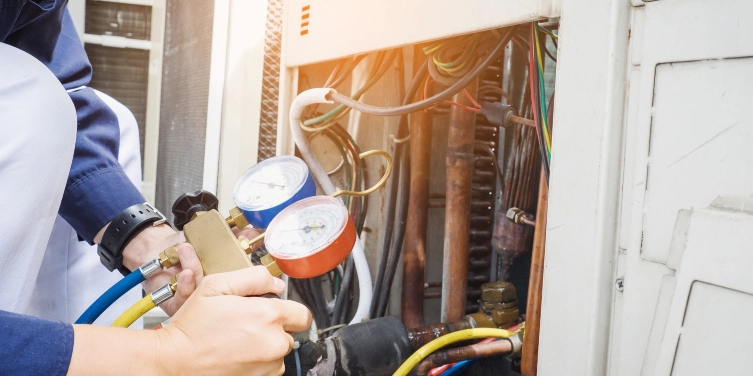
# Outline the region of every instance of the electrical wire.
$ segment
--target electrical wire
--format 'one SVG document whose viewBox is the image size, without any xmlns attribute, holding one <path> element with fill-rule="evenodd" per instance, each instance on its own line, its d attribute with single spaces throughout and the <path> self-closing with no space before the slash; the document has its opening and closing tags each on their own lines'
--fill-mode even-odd
<svg viewBox="0 0 753 376">
<path fill-rule="evenodd" d="M 132 306 L 129 308 L 114 321 L 111 326 L 116 327 L 128 328 L 134 322 L 139 318 L 152 309 L 156 306 L 152 298 L 151 294 L 145 296 Z"/>
<path fill-rule="evenodd" d="M 382 317 L 385 315 L 393 282 L 402 248 L 406 228 L 407 212 L 409 195 L 410 173 L 409 159 L 406 152 L 402 157 L 401 166 L 402 172 L 398 192 L 398 201 L 396 218 L 397 222 L 397 226 L 391 240 L 390 252 L 388 264 L 385 274 L 384 283 L 380 292 L 376 313 L 377 317 Z"/>
<path fill-rule="evenodd" d="M 442 373 L 441 374 L 441 375 L 446 376 L 453 376 L 458 374 L 477 361 L 477 359 L 472 359 L 474 360 L 466 360 L 460 361 L 456 363 L 451 367 Z"/>
<path fill-rule="evenodd" d="M 463 89 L 473 80 L 478 77 L 510 40 L 513 32 L 514 28 L 508 28 L 503 36 L 492 50 L 471 71 L 445 90 L 427 99 L 409 104 L 396 107 L 379 107 L 365 104 L 353 99 L 338 93 L 332 89 L 326 98 L 347 106 L 364 113 L 381 116 L 397 116 L 407 114 L 428 108 L 449 98 Z"/>
<path fill-rule="evenodd" d="M 386 283 L 387 269 L 396 269 L 400 250 L 392 246 L 399 243 L 391 241 L 394 235 L 395 215 L 398 204 L 398 189 L 400 185 L 399 179 L 402 175 L 402 163 L 396 163 L 393 179 L 389 182 L 386 219 L 384 229 L 382 248 L 375 281 L 370 314 L 370 318 L 377 318 L 379 300 L 383 290 L 390 287 L 392 282 Z M 402 104 L 408 104 L 416 95 L 428 73 L 428 65 L 431 64 L 428 57 L 416 73 L 403 98 Z M 408 132 L 408 121 L 407 114 L 400 116 L 397 134 L 397 138 L 404 138 Z M 395 146 L 394 157 L 398 162 L 402 160 L 402 156 L 409 144 L 401 143 Z M 405 81 L 401 78 L 404 70 L 400 70 L 401 77 L 400 82 Z"/>
<path fill-rule="evenodd" d="M 111 287 L 104 293 L 93 303 L 88 307 L 84 313 L 76 320 L 75 324 L 91 324 L 109 307 L 122 296 L 145 280 L 145 279 L 140 269 L 136 269 Z"/>
<path fill-rule="evenodd" d="M 390 50 L 388 57 L 384 59 L 384 53 L 380 51 L 367 81 L 358 91 L 351 96 L 352 99 L 357 100 L 380 79 L 391 65 L 397 55 L 401 55 L 400 49 Z M 334 109 L 320 116 L 306 120 L 301 125 L 304 130 L 312 132 L 326 128 L 332 125 L 348 113 L 351 109 L 343 105 L 339 105 Z M 324 123 L 324 124 L 314 127 L 310 127 L 310 125 Z M 329 123 L 325 121 L 332 119 Z"/>
<path fill-rule="evenodd" d="M 392 376 L 405 376 L 422 360 L 432 353 L 446 346 L 456 342 L 474 339 L 493 337 L 496 338 L 508 338 L 514 333 L 503 329 L 485 328 L 474 328 L 457 331 L 450 333 L 435 339 L 420 348 L 409 357 L 395 372 Z"/>
<path fill-rule="evenodd" d="M 533 117 L 536 125 L 537 135 L 542 162 L 544 169 L 546 178 L 548 183 L 549 169 L 549 161 L 546 144 L 544 139 L 543 130 L 539 105 L 540 95 L 538 94 L 539 90 L 537 69 L 533 68 L 536 61 L 534 44 L 530 42 L 529 55 L 529 75 L 530 103 Z M 532 22 L 530 30 L 530 40 L 534 42 L 534 30 L 535 26 Z"/>
<path fill-rule="evenodd" d="M 296 367 L 296 374 L 297 376 L 301 376 L 302 374 L 301 362 L 300 358 L 299 351 L 298 347 L 294 347 L 294 352 Z"/>
</svg>

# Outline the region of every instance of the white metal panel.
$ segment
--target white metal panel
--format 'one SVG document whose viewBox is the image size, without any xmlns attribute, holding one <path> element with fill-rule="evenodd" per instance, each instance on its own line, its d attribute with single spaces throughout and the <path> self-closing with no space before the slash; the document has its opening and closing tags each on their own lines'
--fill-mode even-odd
<svg viewBox="0 0 753 376">
<path fill-rule="evenodd" d="M 147 102 L 144 144 L 143 174 L 142 191 L 147 201 L 154 203 L 156 194 L 156 176 L 159 140 L 159 127 L 162 77 L 166 6 L 166 0 L 154 0 L 152 7 L 152 16 L 150 37 L 152 44 L 150 53 L 149 72 L 149 81 L 147 91 Z"/>
<path fill-rule="evenodd" d="M 564 0 L 562 5 L 556 82 L 557 98 L 554 109 L 553 142 L 540 339 L 538 374 L 542 376 L 556 375 L 600 376 L 607 373 L 609 348 L 610 318 L 614 287 L 613 269 L 617 248 L 618 203 L 621 171 L 621 154 L 624 103 L 628 61 L 627 51 L 630 17 L 630 3 L 622 0 L 606 1 Z"/>
<path fill-rule="evenodd" d="M 222 114 L 227 54 L 230 0 L 214 0 L 214 7 L 211 58 L 207 115 L 207 122 L 205 143 L 203 179 L 202 188 L 213 193 L 217 191 L 221 134 Z"/>
<path fill-rule="evenodd" d="M 224 213 L 234 206 L 233 191 L 236 181 L 246 170 L 257 162 L 257 157 L 263 65 L 264 61 L 264 45 L 266 10 L 267 4 L 263 1 L 230 0 L 229 24 L 224 83 L 224 104 L 222 110 L 221 146 L 219 150 L 219 160 L 217 194 L 220 212 Z"/>
<path fill-rule="evenodd" d="M 560 0 L 476 0 L 472 1 L 428 0 L 385 0 L 379 1 L 327 0 L 323 1 L 301 0 L 290 0 L 285 13 L 285 56 L 284 64 L 290 67 L 314 63 L 365 52 L 378 50 L 505 26 L 550 17 L 559 17 Z"/>
<path fill-rule="evenodd" d="M 729 210 L 693 210 L 684 232 L 684 244 L 673 297 L 654 375 L 699 375 L 718 374 L 722 375 L 743 374 L 753 368 L 753 361 L 747 353 L 753 342 L 749 333 L 753 328 L 749 315 L 753 305 L 753 281 L 750 277 L 750 267 L 753 263 L 753 253 L 749 250 L 753 241 L 753 215 L 740 211 L 734 212 Z M 719 287 L 699 285 L 698 281 Z M 702 354 L 693 349 L 704 348 Z"/>
<path fill-rule="evenodd" d="M 746 59 L 712 60 L 657 65 L 656 72 L 652 118 L 643 229 L 642 254 L 645 259 L 666 264 L 672 231 L 678 211 L 683 208 L 708 206 L 719 195 L 742 195 L 753 191 L 753 174 L 749 173 L 753 150 L 750 146 L 753 139 L 753 122 L 743 109 L 753 102 L 753 91 L 750 86 L 753 81 L 753 58 Z"/>
<path fill-rule="evenodd" d="M 737 164 L 735 158 L 751 158 L 737 140 L 724 135 L 711 139 L 731 124 L 717 128 L 724 121 L 734 122 L 750 99 L 749 94 L 734 81 L 750 82 L 750 74 L 741 66 L 731 73 L 729 61 L 712 61 L 729 57 L 751 56 L 753 49 L 749 44 L 726 41 L 721 36 L 752 32 L 753 27 L 742 22 L 742 13 L 753 11 L 753 3 L 733 0 L 706 2 L 698 0 L 662 0 L 648 3 L 635 11 L 633 28 L 643 28 L 631 31 L 631 63 L 636 65 L 628 83 L 632 93 L 627 108 L 628 125 L 624 156 L 623 207 L 620 244 L 626 251 L 625 289 L 622 306 L 614 314 L 621 327 L 614 330 L 620 334 L 619 351 L 611 354 L 619 375 L 652 375 L 661 336 L 645 329 L 663 327 L 667 317 L 667 299 L 671 299 L 673 291 L 666 287 L 674 277 L 676 264 L 667 266 L 674 227 L 680 209 L 708 206 L 717 195 L 745 191 L 745 179 L 751 179 L 752 170 L 748 168 L 730 174 L 729 168 Z M 668 166 L 700 145 L 701 147 L 673 166 Z M 673 175 L 673 170 L 689 162 L 680 175 Z M 656 216 L 662 206 L 665 213 L 660 225 Z M 748 126 L 739 124 L 727 132 L 738 132 Z M 734 184 L 730 186 L 717 184 L 717 180 Z M 751 137 L 742 131 L 737 137 Z M 748 185 L 747 191 L 753 190 L 753 185 Z M 650 240 L 643 236 L 652 233 Z M 728 107 L 736 102 L 737 108 Z"/>
<path fill-rule="evenodd" d="M 748 294 L 700 282 L 694 282 L 690 293 L 683 324 L 682 335 L 679 340 L 671 375 L 693 376 L 720 375 L 733 375 L 753 369 L 753 357 L 745 356 L 734 349 L 753 349 L 753 320 L 750 320 L 750 312 L 753 312 L 753 295 Z"/>
</svg>

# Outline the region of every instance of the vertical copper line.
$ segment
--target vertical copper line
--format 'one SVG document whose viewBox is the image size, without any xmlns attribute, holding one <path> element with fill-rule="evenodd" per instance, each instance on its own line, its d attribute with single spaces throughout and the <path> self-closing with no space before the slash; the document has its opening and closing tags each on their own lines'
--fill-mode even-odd
<svg viewBox="0 0 753 376">
<path fill-rule="evenodd" d="M 546 220 L 548 200 L 548 188 L 543 168 L 540 173 L 538 203 L 536 214 L 536 224 L 534 235 L 526 312 L 526 333 L 523 344 L 521 370 L 523 376 L 536 376 L 537 370 L 540 324 L 543 281 L 546 229 Z"/>
<path fill-rule="evenodd" d="M 473 151 L 475 128 L 475 113 L 456 106 L 451 106 L 450 113 L 446 162 L 447 175 L 446 188 L 446 200 L 443 267 L 441 317 L 442 322 L 458 320 L 465 315 L 468 268 L 469 261 L 470 215 L 472 175 L 472 167 L 474 159 Z M 466 96 L 461 92 L 453 96 L 453 101 L 471 107 L 473 106 Z M 476 97 L 477 79 L 465 88 L 471 96 Z"/>
<path fill-rule="evenodd" d="M 432 122 L 432 112 L 418 111 L 410 115 L 410 163 L 411 169 L 408 210 L 404 245 L 402 291 L 401 310 L 403 322 L 408 329 L 423 326 L 423 308 L 426 243 L 429 197 L 429 174 L 431 162 Z"/>
</svg>

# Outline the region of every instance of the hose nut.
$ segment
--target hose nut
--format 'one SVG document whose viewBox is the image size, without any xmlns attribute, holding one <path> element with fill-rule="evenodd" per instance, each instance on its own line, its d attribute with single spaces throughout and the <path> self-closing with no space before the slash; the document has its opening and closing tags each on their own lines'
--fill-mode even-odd
<svg viewBox="0 0 753 376">
<path fill-rule="evenodd" d="M 271 256 L 271 255 L 267 254 L 262 257 L 261 258 L 261 262 L 274 277 L 278 277 L 282 275 L 283 273 L 277 264 L 275 259 Z"/>
<path fill-rule="evenodd" d="M 159 264 L 164 268 L 168 268 L 179 264 L 180 262 L 177 249 L 178 245 L 179 244 L 175 244 L 166 249 L 159 254 L 158 259 Z"/>
<path fill-rule="evenodd" d="M 242 212 L 238 207 L 233 207 L 235 208 L 230 209 L 228 218 L 226 218 L 226 223 L 231 227 L 237 227 L 238 229 L 242 229 L 248 226 L 249 224 Z"/>
<path fill-rule="evenodd" d="M 522 210 L 516 207 L 508 208 L 506 215 L 508 219 L 517 224 L 524 225 L 528 225 L 535 226 L 535 223 L 529 214 Z"/>
</svg>

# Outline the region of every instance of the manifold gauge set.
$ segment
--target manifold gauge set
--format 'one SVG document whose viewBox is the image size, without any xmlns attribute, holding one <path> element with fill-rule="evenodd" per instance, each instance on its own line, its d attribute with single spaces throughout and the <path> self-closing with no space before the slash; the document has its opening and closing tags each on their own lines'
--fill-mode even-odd
<svg viewBox="0 0 753 376">
<path fill-rule="evenodd" d="M 266 228 L 264 244 L 270 255 L 275 258 L 282 272 L 293 278 L 309 278 L 323 274 L 331 270 L 349 254 L 356 242 L 356 229 L 348 211 L 340 199 L 328 196 L 315 196 L 316 188 L 311 174 L 305 162 L 295 156 L 277 156 L 258 163 L 241 176 L 234 189 L 234 201 L 250 224 L 257 228 Z"/>
</svg>

